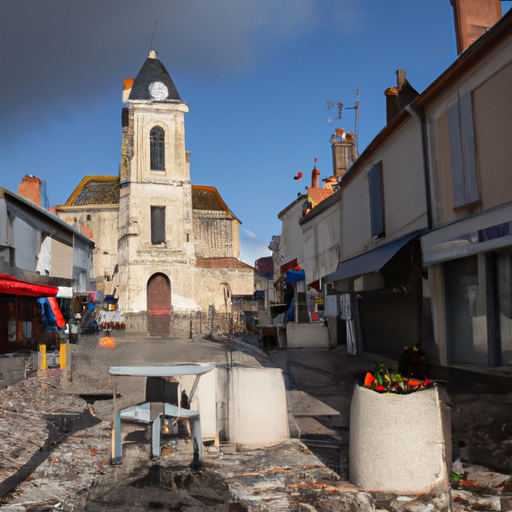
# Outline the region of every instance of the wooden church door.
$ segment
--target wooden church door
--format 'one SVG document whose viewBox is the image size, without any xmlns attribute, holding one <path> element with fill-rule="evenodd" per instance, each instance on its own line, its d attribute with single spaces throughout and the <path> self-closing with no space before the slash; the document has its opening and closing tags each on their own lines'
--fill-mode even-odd
<svg viewBox="0 0 512 512">
<path fill-rule="evenodd" d="M 154 336 L 170 337 L 171 311 L 171 287 L 169 279 L 163 274 L 155 274 L 149 279 L 147 287 L 147 322 L 149 335 Z"/>
</svg>

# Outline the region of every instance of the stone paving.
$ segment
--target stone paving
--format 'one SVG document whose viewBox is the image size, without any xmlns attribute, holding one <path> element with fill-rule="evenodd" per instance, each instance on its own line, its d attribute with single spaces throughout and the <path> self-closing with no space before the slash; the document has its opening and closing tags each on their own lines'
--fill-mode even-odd
<svg viewBox="0 0 512 512">
<path fill-rule="evenodd" d="M 7 505 L 24 504 L 19 510 L 36 510 L 44 505 L 53 506 L 58 503 L 73 503 L 77 495 L 86 491 L 96 475 L 100 474 L 109 463 L 111 440 L 110 433 L 111 423 L 94 419 L 85 401 L 75 395 L 67 395 L 62 392 L 60 384 L 60 370 L 51 370 L 0 391 L 0 436 L 0 474 L 3 481 L 0 487 L 2 496 L 12 485 L 22 480 L 12 491 L 2 497 L 0 509 L 10 510 Z M 74 510 L 72 505 L 67 510 Z"/>
<path fill-rule="evenodd" d="M 149 470 L 156 463 L 149 460 L 148 452 L 143 450 L 135 460 L 129 456 L 123 466 L 111 466 L 109 462 L 111 445 L 111 422 L 94 418 L 94 410 L 78 396 L 64 394 L 60 388 L 60 371 L 48 371 L 0 392 L 2 430 L 1 473 L 5 484 L 29 465 L 30 472 L 14 489 L 1 499 L 0 508 L 3 512 L 27 512 L 58 510 L 67 511 L 94 510 L 93 504 L 98 502 L 97 487 L 105 495 L 107 490 L 117 489 L 112 498 L 118 506 L 124 483 L 131 489 L 130 483 L 145 469 Z M 241 452 L 222 446 L 219 452 L 212 448 L 205 458 L 204 471 L 213 473 L 227 485 L 229 501 L 240 504 L 239 510 L 256 511 L 305 510 L 323 512 L 338 510 L 373 511 L 376 496 L 356 488 L 329 469 L 299 440 L 292 440 L 272 449 Z M 186 471 L 191 459 L 191 447 L 188 451 L 171 451 L 157 463 L 163 467 L 171 466 L 176 473 Z M 413 510 L 399 507 L 400 503 L 418 502 L 418 498 L 394 496 L 387 501 L 394 502 L 394 506 L 385 510 Z M 152 508 L 149 501 L 136 506 L 133 502 L 121 504 L 120 510 L 144 510 Z M 43 454 L 31 467 L 34 454 Z M 171 491 L 170 497 L 184 499 L 182 492 L 174 496 Z M 447 510 L 445 504 L 433 510 Z M 203 510 L 192 504 L 190 510 Z"/>
<path fill-rule="evenodd" d="M 464 463 L 465 480 L 452 481 L 451 499 L 442 488 L 423 495 L 400 495 L 359 489 L 348 482 L 344 462 L 348 440 L 347 412 L 350 405 L 349 395 L 354 376 L 368 361 L 346 360 L 342 347 L 325 354 L 302 351 L 283 351 L 272 355 L 284 365 L 287 377 L 300 385 L 289 392 L 290 409 L 297 414 L 296 421 L 303 439 L 295 439 L 271 449 L 241 452 L 230 446 L 208 447 L 202 473 L 192 473 L 188 468 L 191 459 L 190 446 L 185 443 L 180 450 L 169 447 L 158 460 L 150 460 L 147 446 L 128 457 L 121 467 L 109 465 L 111 449 L 111 405 L 108 401 L 98 401 L 91 405 L 77 395 L 64 393 L 61 370 L 50 370 L 0 391 L 0 496 L 1 512 L 85 511 L 108 510 L 138 511 L 155 509 L 190 511 L 209 510 L 327 512 L 335 511 L 416 512 L 491 510 L 512 510 L 512 482 L 508 474 Z M 497 403 L 508 403 L 508 395 L 501 397 L 486 397 L 491 411 L 498 413 Z M 456 418 L 457 430 L 470 429 L 471 417 L 458 414 Z M 336 474 L 331 468 L 332 452 L 342 459 Z M 149 478 L 156 469 L 167 477 Z M 325 450 L 316 450 L 323 440 Z M 462 407 L 463 402 L 456 402 L 453 408 Z M 503 428 L 508 433 L 506 421 Z"/>
</svg>

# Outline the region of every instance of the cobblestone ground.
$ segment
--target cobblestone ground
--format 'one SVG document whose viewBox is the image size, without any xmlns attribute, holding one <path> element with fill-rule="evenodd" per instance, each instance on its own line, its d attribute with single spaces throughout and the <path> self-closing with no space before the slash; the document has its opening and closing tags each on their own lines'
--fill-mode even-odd
<svg viewBox="0 0 512 512">
<path fill-rule="evenodd" d="M 365 492 L 345 481 L 323 464 L 300 440 L 292 440 L 274 448 L 249 452 L 238 452 L 231 447 L 209 448 L 202 471 L 194 474 L 188 467 L 192 456 L 190 443 L 184 442 L 181 450 L 169 448 L 159 460 L 150 461 L 147 444 L 138 450 L 128 450 L 122 466 L 111 466 L 109 462 L 111 445 L 111 422 L 96 417 L 94 409 L 79 397 L 61 392 L 59 371 L 50 371 L 0 391 L 0 450 L 2 489 L 0 508 L 3 512 L 82 511 L 110 510 L 138 511 L 155 509 L 190 511 L 211 510 L 272 511 L 302 510 L 324 512 L 343 510 L 374 511 L 376 503 L 388 504 L 383 510 L 412 510 L 401 505 L 437 503 L 431 510 L 447 510 L 447 496 L 442 494 L 426 497 L 377 495 Z"/>
<path fill-rule="evenodd" d="M 452 482 L 451 494 L 441 489 L 420 496 L 373 492 L 357 488 L 346 481 L 344 456 L 348 437 L 346 411 L 350 404 L 347 394 L 352 384 L 347 377 L 357 369 L 346 367 L 340 349 L 329 352 L 328 357 L 343 367 L 330 369 L 322 363 L 324 370 L 320 377 L 310 379 L 299 374 L 315 367 L 313 354 L 298 351 L 287 363 L 297 381 L 303 377 L 308 384 L 290 394 L 290 405 L 298 414 L 298 423 L 302 433 L 310 432 L 309 439 L 295 439 L 274 448 L 239 453 L 234 446 L 207 447 L 202 472 L 190 472 L 191 449 L 186 440 L 165 448 L 162 457 L 150 461 L 147 441 L 126 447 L 122 466 L 111 466 L 111 405 L 108 400 L 89 404 L 77 395 L 67 394 L 62 391 L 60 370 L 50 370 L 0 391 L 0 511 L 5 512 L 81 511 L 94 512 L 101 510 L 138 511 L 159 509 L 169 511 L 231 511 L 272 512 L 277 511 L 316 512 L 352 511 L 371 512 L 430 512 L 486 510 L 512 510 L 512 485 L 509 475 L 464 463 L 464 479 Z M 332 470 L 333 451 L 342 459 L 337 472 Z M 457 416 L 457 432 L 469 428 L 462 416 Z M 494 402 L 489 398 L 487 402 L 491 408 Z"/>
<path fill-rule="evenodd" d="M 438 369 L 439 374 L 433 376 L 447 382 L 451 408 L 453 459 L 462 458 L 464 479 L 451 481 L 452 506 L 454 511 L 491 510 L 512 511 L 512 394 L 510 390 L 510 378 L 497 382 L 494 377 L 445 369 Z M 344 479 L 348 479 L 348 462 L 350 407 L 354 384 L 360 379 L 362 373 L 375 367 L 375 360 L 347 357 L 344 346 L 339 346 L 331 350 L 279 350 L 269 352 L 273 363 L 283 369 L 287 383 L 289 408 L 292 413 L 291 428 L 319 459 L 334 470 Z M 439 501 L 428 502 L 431 496 L 425 497 L 426 508 L 420 508 L 416 500 L 409 501 L 408 497 L 395 497 L 382 494 L 374 495 L 375 510 L 407 510 L 424 512 L 438 510 Z M 378 421 L 390 421 L 382 417 L 376 421 L 376 435 L 378 435 Z M 414 419 L 410 419 L 412 428 L 414 428 Z"/>
</svg>

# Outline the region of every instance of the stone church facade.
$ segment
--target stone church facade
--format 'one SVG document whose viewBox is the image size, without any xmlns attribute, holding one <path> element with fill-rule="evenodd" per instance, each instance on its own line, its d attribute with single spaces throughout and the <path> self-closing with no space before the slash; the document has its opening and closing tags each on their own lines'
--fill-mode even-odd
<svg viewBox="0 0 512 512">
<path fill-rule="evenodd" d="M 96 288 L 119 298 L 119 305 L 126 317 L 128 329 L 166 335 L 172 312 L 186 312 L 207 311 L 211 303 L 218 311 L 230 312 L 230 295 L 252 295 L 254 290 L 253 268 L 239 260 L 239 221 L 226 205 L 215 187 L 191 185 L 189 155 L 185 148 L 184 114 L 190 109 L 182 100 L 168 72 L 152 51 L 135 79 L 127 79 L 124 84 L 122 118 L 123 135 L 119 176 L 89 176 L 84 178 L 64 205 L 56 207 L 57 214 L 68 223 L 82 223 L 92 232 L 95 244 L 92 276 Z"/>
</svg>

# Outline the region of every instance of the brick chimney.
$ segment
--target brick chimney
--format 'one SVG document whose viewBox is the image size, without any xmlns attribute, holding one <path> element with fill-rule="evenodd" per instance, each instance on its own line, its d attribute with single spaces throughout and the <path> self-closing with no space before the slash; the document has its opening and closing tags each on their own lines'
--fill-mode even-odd
<svg viewBox="0 0 512 512">
<path fill-rule="evenodd" d="M 320 172 L 315 166 L 312 170 L 311 179 L 311 188 L 319 188 L 319 180 Z"/>
<path fill-rule="evenodd" d="M 17 193 L 21 196 L 30 201 L 38 206 L 42 206 L 41 197 L 41 179 L 30 175 L 26 175 L 19 184 Z"/>
<path fill-rule="evenodd" d="M 389 124 L 400 112 L 403 109 L 398 96 L 398 89 L 395 87 L 390 87 L 385 90 L 384 94 L 386 97 L 386 124 Z"/>
<path fill-rule="evenodd" d="M 333 175 L 339 177 L 343 176 L 358 157 L 355 138 L 353 133 L 345 133 L 343 129 L 337 127 L 335 133 L 330 140 L 332 148 L 333 170 Z"/>
<path fill-rule="evenodd" d="M 458 55 L 464 51 L 475 41 L 480 37 L 502 17 L 501 0 L 450 0 L 453 8 Z"/>
</svg>

